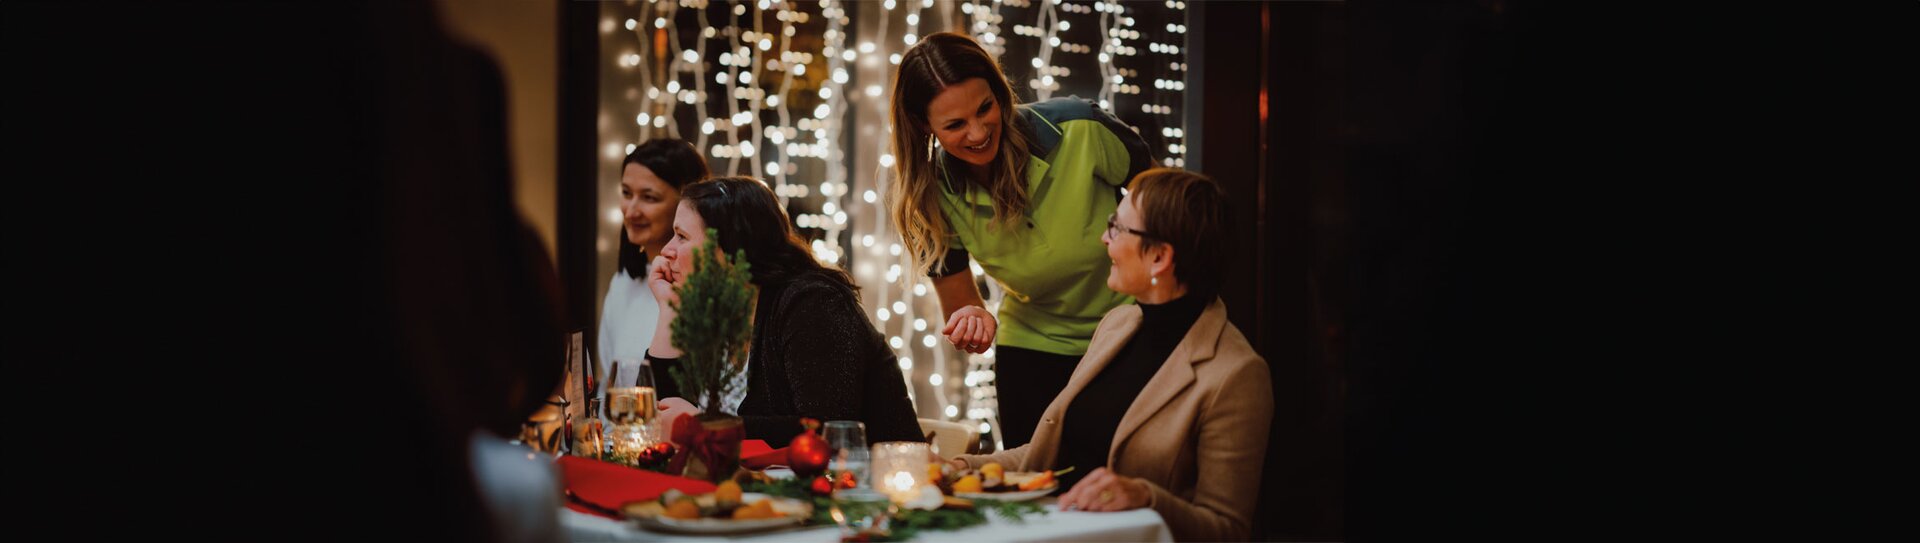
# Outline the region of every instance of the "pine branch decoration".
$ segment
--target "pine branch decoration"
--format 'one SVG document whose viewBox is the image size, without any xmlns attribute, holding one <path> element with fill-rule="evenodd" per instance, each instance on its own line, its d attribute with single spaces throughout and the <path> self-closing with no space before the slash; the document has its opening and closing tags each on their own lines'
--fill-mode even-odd
<svg viewBox="0 0 1920 543">
<path fill-rule="evenodd" d="M 672 342 L 682 350 L 681 367 L 671 369 L 670 373 L 686 397 L 705 400 L 705 411 L 715 413 L 727 411 L 721 400 L 732 387 L 734 376 L 744 369 L 750 345 L 756 290 L 750 281 L 750 266 L 742 249 L 729 258 L 717 247 L 718 231 L 708 227 L 706 242 L 692 255 L 693 269 L 678 289 L 679 299 L 672 304 L 678 315 L 670 327 Z"/>
</svg>

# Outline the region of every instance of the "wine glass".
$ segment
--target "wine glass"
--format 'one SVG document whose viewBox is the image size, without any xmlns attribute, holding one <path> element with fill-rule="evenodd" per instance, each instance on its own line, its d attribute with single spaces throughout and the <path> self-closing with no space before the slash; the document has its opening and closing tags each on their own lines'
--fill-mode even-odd
<svg viewBox="0 0 1920 543">
<path fill-rule="evenodd" d="M 651 424 L 658 415 L 656 391 L 650 365 L 643 359 L 632 365 L 637 368 L 634 384 L 630 386 L 623 386 L 610 382 L 608 392 L 609 419 L 616 424 Z M 616 360 L 612 363 L 616 369 L 621 366 L 632 363 L 632 361 Z"/>
</svg>

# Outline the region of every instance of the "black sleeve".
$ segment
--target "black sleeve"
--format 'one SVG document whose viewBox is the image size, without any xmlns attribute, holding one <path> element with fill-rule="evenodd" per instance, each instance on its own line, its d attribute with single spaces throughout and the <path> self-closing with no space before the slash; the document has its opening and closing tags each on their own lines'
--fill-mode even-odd
<svg viewBox="0 0 1920 543">
<path fill-rule="evenodd" d="M 679 383 L 672 377 L 673 368 L 678 368 L 680 358 L 661 358 L 653 356 L 649 349 L 644 356 L 648 363 L 655 383 L 656 393 L 656 398 L 682 397 L 679 388 Z M 690 402 L 697 403 L 697 399 L 686 399 Z"/>
<path fill-rule="evenodd" d="M 937 278 L 952 275 L 969 269 L 970 255 L 963 247 L 956 246 L 949 249 L 941 260 L 929 270 L 928 277 Z"/>
<path fill-rule="evenodd" d="M 767 416 L 744 416 L 748 437 L 766 440 L 772 446 L 784 445 L 801 431 L 799 420 L 803 416 L 822 420 L 860 420 L 867 425 L 870 443 L 876 437 L 917 436 L 917 423 L 905 398 L 870 398 L 872 375 L 868 369 L 889 361 L 875 360 L 889 351 L 850 294 L 832 286 L 816 284 L 790 288 L 805 288 L 786 304 L 793 309 L 775 318 L 767 332 L 772 334 L 782 356 L 781 375 L 769 376 L 790 381 L 796 414 Z"/>
</svg>

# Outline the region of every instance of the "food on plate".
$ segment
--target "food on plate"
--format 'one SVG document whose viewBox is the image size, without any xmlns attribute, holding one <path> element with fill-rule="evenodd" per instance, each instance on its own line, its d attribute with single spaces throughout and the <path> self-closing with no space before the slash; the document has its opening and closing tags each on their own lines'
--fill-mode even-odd
<svg viewBox="0 0 1920 543">
<path fill-rule="evenodd" d="M 736 520 L 777 518 L 787 514 L 775 509 L 775 498 L 757 494 L 747 495 L 742 492 L 739 485 L 732 481 L 726 481 L 717 487 L 715 492 L 701 495 L 690 495 L 675 489 L 669 489 L 656 498 L 660 509 L 658 515 L 667 518 L 688 520 L 697 519 L 732 519 Z"/>
<path fill-rule="evenodd" d="M 984 479 L 999 480 L 1004 479 L 1004 468 L 1001 464 L 989 462 L 978 469 Z"/>
<path fill-rule="evenodd" d="M 1026 481 L 1017 483 L 1017 488 L 1022 491 L 1029 491 L 1047 487 L 1055 482 L 1055 472 L 1052 470 L 1048 470 Z"/>
<path fill-rule="evenodd" d="M 990 463 L 978 469 L 959 470 L 940 481 L 940 486 L 952 493 L 1007 493 L 1051 489 L 1058 486 L 1057 476 L 1069 472 L 1074 468 L 1036 472 L 1014 472 L 1006 471 L 1000 465 Z"/>
<path fill-rule="evenodd" d="M 738 506 L 740 504 L 743 491 L 741 486 L 736 482 L 730 479 L 719 484 L 714 493 L 715 498 L 719 506 L 724 507 Z"/>
<path fill-rule="evenodd" d="M 975 474 L 970 474 L 962 477 L 953 483 L 952 488 L 953 492 L 964 492 L 975 493 L 983 491 L 982 481 L 979 475 Z"/>
<path fill-rule="evenodd" d="M 747 519 L 774 518 L 780 516 L 772 507 L 772 500 L 767 500 L 763 499 L 755 502 L 752 504 L 734 509 L 731 518 L 738 520 Z"/>
<path fill-rule="evenodd" d="M 686 498 L 675 502 L 668 506 L 666 508 L 662 514 L 666 517 L 680 519 L 691 519 L 700 518 L 702 511 L 695 501 L 690 498 Z"/>
</svg>

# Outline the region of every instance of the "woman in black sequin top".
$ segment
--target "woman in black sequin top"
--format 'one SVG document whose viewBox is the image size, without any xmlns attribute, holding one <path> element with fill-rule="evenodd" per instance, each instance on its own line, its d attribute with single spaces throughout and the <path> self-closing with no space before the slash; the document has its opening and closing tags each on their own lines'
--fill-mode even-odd
<svg viewBox="0 0 1920 543">
<path fill-rule="evenodd" d="M 690 185 L 682 189 L 680 208 L 673 224 L 673 238 L 655 261 L 649 283 L 661 305 L 658 327 L 647 356 L 659 377 L 678 364 L 679 350 L 672 345 L 668 326 L 677 315 L 669 301 L 678 298 L 674 291 L 692 266 L 686 252 L 704 243 L 706 228 L 718 230 L 718 247 L 728 254 L 744 249 L 754 285 L 758 288 L 745 398 L 732 410 L 745 420 L 747 437 L 782 446 L 802 430 L 800 418 L 863 421 L 869 442 L 924 440 L 896 358 L 858 303 L 858 288 L 844 271 L 820 264 L 793 230 L 775 195 L 762 181 L 745 177 L 721 177 Z M 668 418 L 693 411 L 691 404 L 669 398 L 680 395 L 671 379 L 656 379 L 663 412 Z"/>
</svg>

